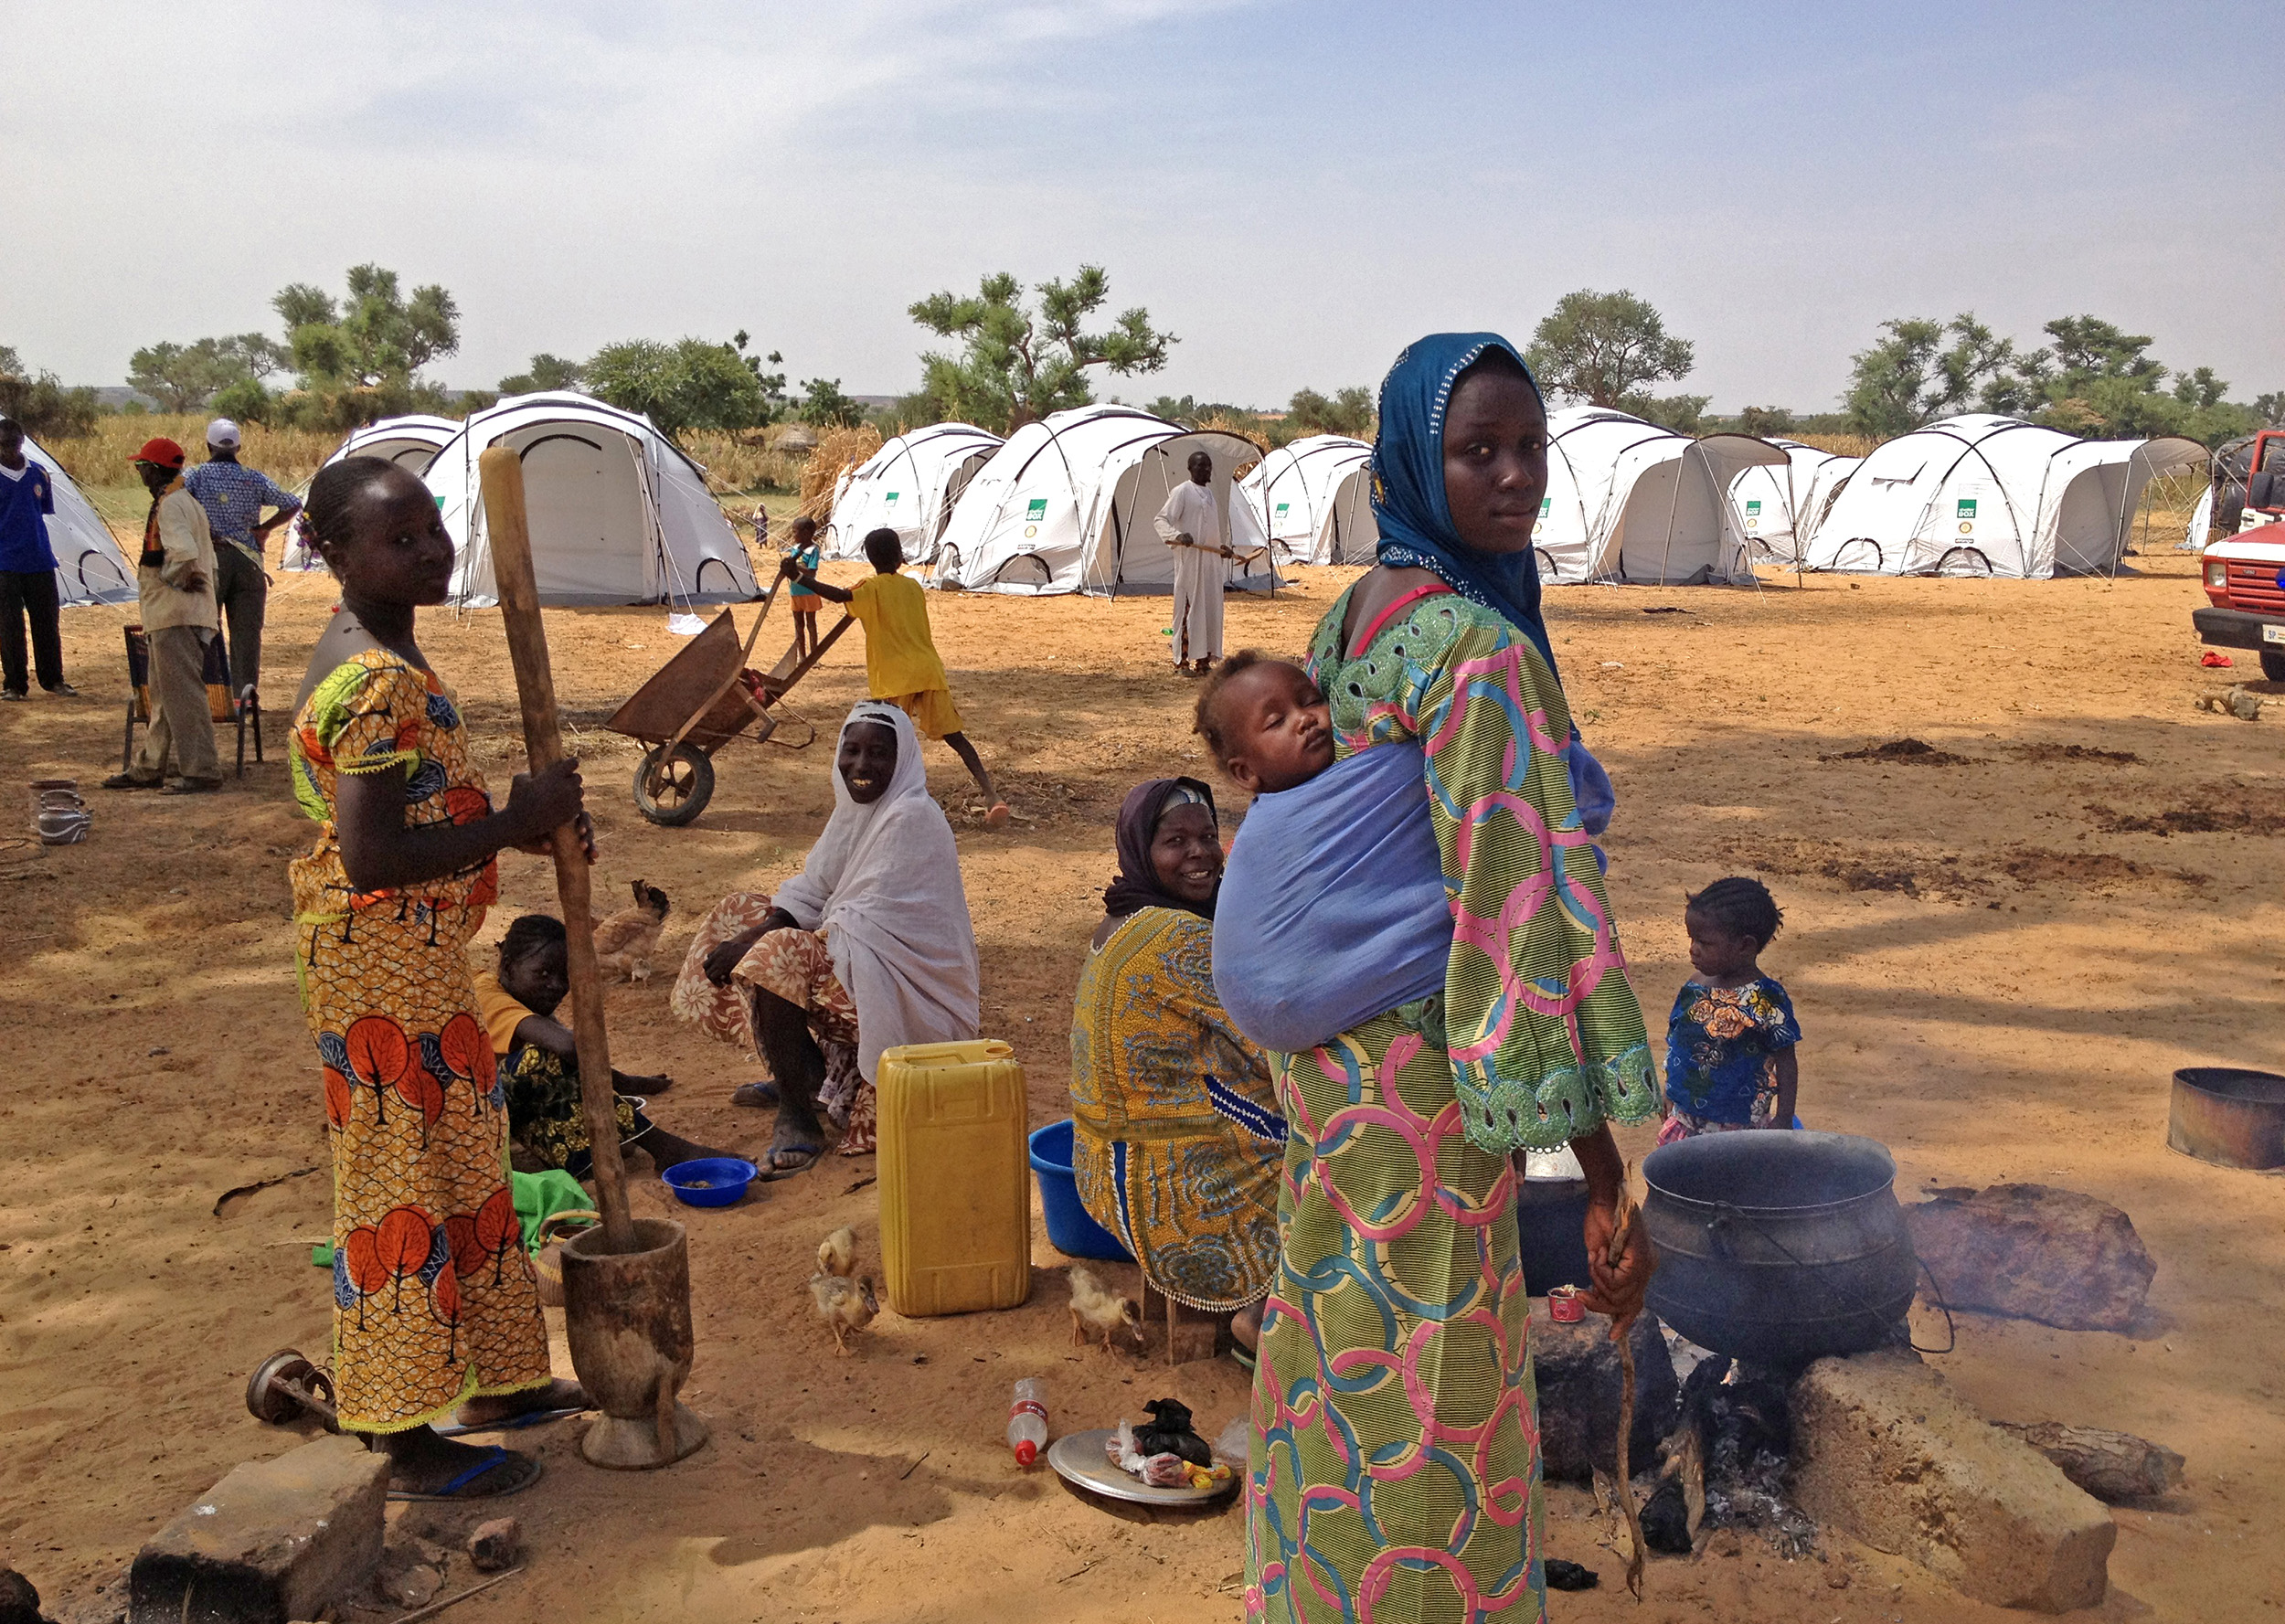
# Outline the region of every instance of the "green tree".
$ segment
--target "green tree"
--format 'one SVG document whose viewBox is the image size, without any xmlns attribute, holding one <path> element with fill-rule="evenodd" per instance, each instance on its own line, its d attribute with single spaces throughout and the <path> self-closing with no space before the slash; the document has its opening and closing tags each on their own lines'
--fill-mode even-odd
<svg viewBox="0 0 2285 1624">
<path fill-rule="evenodd" d="M 1741 411 L 1738 422 L 1738 431 L 1750 436 L 1768 438 L 1785 435 L 1795 428 L 1794 416 L 1789 409 L 1777 407 L 1747 407 Z"/>
<path fill-rule="evenodd" d="M 1004 433 L 1054 411 L 1088 404 L 1093 398 L 1085 369 L 1100 365 L 1121 376 L 1162 370 L 1176 337 L 1152 329 L 1147 311 L 1138 306 L 1122 313 L 1107 330 L 1089 334 L 1082 324 L 1108 301 L 1108 276 L 1099 266 L 1084 265 L 1068 283 L 1054 279 L 1038 285 L 1036 313 L 1023 305 L 1024 286 L 1007 272 L 985 277 L 972 298 L 940 292 L 908 307 L 911 319 L 934 333 L 963 341 L 959 356 L 932 352 L 923 354 L 924 386 L 942 415 Z"/>
<path fill-rule="evenodd" d="M 1371 391 L 1360 386 L 1342 388 L 1329 398 L 1312 388 L 1297 389 L 1289 402 L 1287 418 L 1294 426 L 1310 433 L 1341 435 L 1362 440 L 1373 438 L 1376 422 L 1376 404 Z"/>
<path fill-rule="evenodd" d="M 2250 409 L 2263 426 L 2275 426 L 2285 422 L 2285 391 L 2269 391 L 2256 397 Z"/>
<path fill-rule="evenodd" d="M 1711 397 L 1689 395 L 1660 397 L 1636 392 L 1624 397 L 1618 404 L 1619 409 L 1644 420 L 1677 433 L 1695 436 L 1709 431 L 1705 413 Z"/>
<path fill-rule="evenodd" d="M 813 378 L 803 382 L 803 397 L 793 410 L 800 420 L 814 428 L 854 427 L 865 421 L 865 408 L 841 391 L 839 378 L 829 380 Z"/>
<path fill-rule="evenodd" d="M 458 353 L 460 312 L 450 292 L 439 284 L 421 285 L 404 294 L 398 273 L 368 262 L 350 269 L 345 277 L 347 296 L 340 302 L 311 284 L 292 283 L 273 296 L 272 305 L 288 330 L 292 362 L 308 388 L 378 387 L 393 380 L 409 380 L 430 361 Z"/>
<path fill-rule="evenodd" d="M 34 440 L 67 439 L 91 433 L 100 409 L 92 387 L 66 388 L 52 371 L 34 371 L 24 364 L 15 348 L 0 345 L 0 414 L 16 420 Z"/>
<path fill-rule="evenodd" d="M 553 391 L 582 389 L 584 383 L 584 370 L 579 363 L 543 352 L 533 355 L 525 372 L 499 379 L 498 389 L 502 395 L 517 395 Z"/>
<path fill-rule="evenodd" d="M 651 340 L 632 340 L 605 346 L 585 364 L 584 376 L 592 393 L 610 403 L 647 416 L 661 431 L 677 439 L 692 430 L 746 430 L 773 421 L 783 405 L 784 374 L 763 374 L 761 358 L 747 351 L 748 334 L 740 332 L 731 343 L 686 337 L 671 345 Z M 773 364 L 782 359 L 773 351 L 768 358 Z"/>
<path fill-rule="evenodd" d="M 1979 403 L 1988 411 L 2014 410 L 2012 393 L 2022 372 L 2012 341 L 1998 338 L 1971 313 L 1962 313 L 1947 324 L 1931 319 L 1895 319 L 1881 324 L 1886 337 L 1852 357 L 1852 380 L 1843 401 L 1852 431 L 1881 439 L 1892 438 Z"/>
<path fill-rule="evenodd" d="M 128 382 L 132 387 L 159 402 L 164 409 L 174 412 L 194 412 L 206 409 L 222 390 L 250 381 L 259 386 L 271 374 L 286 367 L 290 358 L 282 346 L 260 333 L 250 333 L 232 336 L 201 338 L 186 345 L 165 341 L 137 350 L 131 358 Z"/>
<path fill-rule="evenodd" d="M 1642 394 L 1648 384 L 1685 377 L 1694 366 L 1695 352 L 1691 342 L 1667 334 L 1660 313 L 1647 302 L 1624 290 L 1610 293 L 1581 290 L 1565 295 L 1536 326 L 1525 357 L 1543 387 L 1556 394 L 1601 407 L 1621 407 L 1628 397 Z"/>
</svg>

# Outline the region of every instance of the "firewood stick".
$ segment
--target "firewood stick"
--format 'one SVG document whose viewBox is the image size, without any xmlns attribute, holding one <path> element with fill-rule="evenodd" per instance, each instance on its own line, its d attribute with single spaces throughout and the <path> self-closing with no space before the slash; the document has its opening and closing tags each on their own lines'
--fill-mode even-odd
<svg viewBox="0 0 2285 1624">
<path fill-rule="evenodd" d="M 1623 1330 L 1614 1319 L 1612 1335 L 1618 1345 L 1621 1375 L 1621 1388 L 1615 1450 L 1619 1494 L 1632 1544 L 1626 1573 L 1627 1587 L 1639 1604 L 1642 1600 L 1646 1550 L 1631 1472 L 1631 1438 L 1636 1394 L 1637 1374 L 1629 1325 Z M 1607 1265 L 1615 1269 L 1622 1259 L 1637 1212 L 1631 1194 L 1631 1163 L 1623 1164 L 1616 1222 L 1606 1255 Z"/>
<path fill-rule="evenodd" d="M 567 940 L 569 978 L 578 1065 L 605 1249 L 611 1253 L 631 1253 L 636 1247 L 626 1192 L 600 981 L 593 942 L 590 867 L 576 826 L 567 823 L 552 833 L 552 854 Z M 485 450 L 480 460 L 481 486 L 493 568 L 513 664 L 531 771 L 538 771 L 564 757 L 551 671 L 532 561 L 521 460 L 515 451 L 503 446 Z"/>
</svg>

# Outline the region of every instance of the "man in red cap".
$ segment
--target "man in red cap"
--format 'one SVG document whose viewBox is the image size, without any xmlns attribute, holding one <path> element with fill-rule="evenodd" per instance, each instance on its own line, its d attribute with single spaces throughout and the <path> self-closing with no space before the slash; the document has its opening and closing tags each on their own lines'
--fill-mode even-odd
<svg viewBox="0 0 2285 1624">
<path fill-rule="evenodd" d="M 150 723 L 131 768 L 104 780 L 105 789 L 160 789 L 172 793 L 197 793 L 220 789 L 222 777 L 204 677 L 205 650 L 218 625 L 213 542 L 205 511 L 181 478 L 186 456 L 180 444 L 164 438 L 147 440 L 134 456 L 135 470 L 154 498 L 146 522 L 138 577 L 142 618 L 149 646 Z M 165 776 L 171 748 L 177 777 Z"/>
</svg>

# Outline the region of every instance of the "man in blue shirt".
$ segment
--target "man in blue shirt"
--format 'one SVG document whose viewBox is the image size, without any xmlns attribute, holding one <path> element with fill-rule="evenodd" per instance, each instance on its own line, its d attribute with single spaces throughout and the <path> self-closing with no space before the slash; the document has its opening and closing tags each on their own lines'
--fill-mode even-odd
<svg viewBox="0 0 2285 1624">
<path fill-rule="evenodd" d="M 241 700 L 259 682 L 268 580 L 263 566 L 264 543 L 271 531 L 291 520 L 303 504 L 264 475 L 238 462 L 241 434 L 234 420 L 218 418 L 207 429 L 208 461 L 186 475 L 184 483 L 207 513 L 215 547 L 217 605 L 227 623 L 227 645 L 232 682 Z M 260 516 L 265 505 L 278 510 L 265 522 Z"/>
<path fill-rule="evenodd" d="M 51 481 L 47 469 L 24 455 L 24 431 L 15 420 L 0 417 L 0 701 L 21 702 L 28 696 L 26 627 L 29 626 L 31 660 L 44 691 L 65 696 L 77 695 L 62 675 L 57 563 L 48 541 L 45 519 L 54 512 Z"/>
</svg>

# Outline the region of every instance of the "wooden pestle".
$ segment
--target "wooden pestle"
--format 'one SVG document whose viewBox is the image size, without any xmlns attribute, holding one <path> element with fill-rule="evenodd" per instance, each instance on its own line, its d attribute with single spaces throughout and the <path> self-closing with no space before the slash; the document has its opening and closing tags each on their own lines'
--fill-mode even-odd
<svg viewBox="0 0 2285 1624">
<path fill-rule="evenodd" d="M 636 1249 L 625 1184 L 601 988 L 593 941 L 589 865 L 575 825 L 567 823 L 552 833 L 553 861 L 567 939 L 569 989 L 583 1109 L 590 1138 L 592 1170 L 606 1251 L 623 1254 Z M 521 457 L 506 446 L 494 446 L 481 454 L 480 472 L 485 526 L 522 715 L 530 770 L 537 772 L 563 757 L 550 663 L 531 556 Z"/>
</svg>

